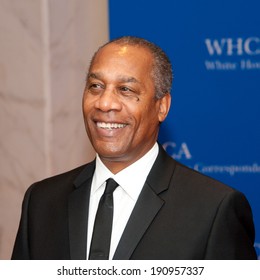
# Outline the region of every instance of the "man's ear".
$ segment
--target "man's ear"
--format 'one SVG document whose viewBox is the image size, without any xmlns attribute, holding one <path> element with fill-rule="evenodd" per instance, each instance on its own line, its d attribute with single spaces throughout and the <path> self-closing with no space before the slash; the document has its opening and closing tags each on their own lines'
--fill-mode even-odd
<svg viewBox="0 0 260 280">
<path fill-rule="evenodd" d="M 167 116 L 170 109 L 171 101 L 171 95 L 168 93 L 163 96 L 163 97 L 158 100 L 159 104 L 159 108 L 158 117 L 159 122 L 163 122 Z"/>
</svg>

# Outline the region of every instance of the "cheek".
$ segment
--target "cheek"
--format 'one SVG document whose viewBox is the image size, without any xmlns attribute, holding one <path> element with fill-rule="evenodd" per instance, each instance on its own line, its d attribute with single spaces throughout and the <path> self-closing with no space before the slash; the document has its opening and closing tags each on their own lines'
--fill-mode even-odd
<svg viewBox="0 0 260 280">
<path fill-rule="evenodd" d="M 158 114 L 158 108 L 157 104 L 153 103 L 148 103 L 150 104 L 146 104 L 146 106 L 144 106 L 142 113 L 144 121 L 147 123 L 149 123 L 151 125 L 155 125 L 159 123 Z"/>
<path fill-rule="evenodd" d="M 139 135 L 143 135 L 149 137 L 155 133 L 155 131 L 157 131 L 159 123 L 158 116 L 158 114 L 156 106 L 153 105 L 155 104 L 148 104 L 145 106 L 143 106 L 141 111 L 140 111 L 136 120 L 138 124 L 137 131 L 136 133 Z"/>
<path fill-rule="evenodd" d="M 87 96 L 84 96 L 83 99 L 82 104 L 82 108 L 84 116 L 86 117 L 94 106 L 95 101 L 94 99 Z"/>
</svg>

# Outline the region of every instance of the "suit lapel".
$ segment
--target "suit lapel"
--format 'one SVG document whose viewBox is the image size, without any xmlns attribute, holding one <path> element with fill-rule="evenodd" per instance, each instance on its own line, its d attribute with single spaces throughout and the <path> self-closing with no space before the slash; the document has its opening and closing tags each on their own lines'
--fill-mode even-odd
<svg viewBox="0 0 260 280">
<path fill-rule="evenodd" d="M 162 192 L 167 190 L 175 167 L 175 161 L 172 160 L 160 146 L 160 150 L 157 158 L 147 178 L 146 182 L 135 206 L 124 231 L 117 248 L 115 253 L 113 259 L 120 260 L 129 259 L 141 239 L 149 226 L 157 214 L 163 206 L 164 202 L 159 195 Z"/>
<path fill-rule="evenodd" d="M 76 179 L 74 182 L 75 190 L 70 194 L 68 204 L 69 229 L 69 233 L 70 251 L 71 259 L 77 260 L 82 259 L 86 259 L 87 230 L 88 218 L 88 212 L 90 192 L 92 179 L 95 167 L 94 161 L 93 163 L 88 164 Z"/>
<path fill-rule="evenodd" d="M 141 238 L 152 221 L 164 203 L 151 189 L 147 184 L 145 184 L 138 200 L 129 220 L 122 236 L 119 243 L 114 256 L 113 259 L 120 260 L 129 259 Z"/>
</svg>

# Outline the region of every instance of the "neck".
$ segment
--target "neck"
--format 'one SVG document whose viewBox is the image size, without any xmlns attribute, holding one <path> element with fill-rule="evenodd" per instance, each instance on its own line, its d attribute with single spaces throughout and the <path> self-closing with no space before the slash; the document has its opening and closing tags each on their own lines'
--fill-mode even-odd
<svg viewBox="0 0 260 280">
<path fill-rule="evenodd" d="M 116 174 L 129 166 L 137 161 L 141 158 L 152 149 L 153 146 L 143 151 L 139 151 L 134 155 L 136 156 L 127 156 L 113 157 L 109 157 L 103 156 L 99 154 L 99 156 L 104 165 L 114 174 Z"/>
</svg>

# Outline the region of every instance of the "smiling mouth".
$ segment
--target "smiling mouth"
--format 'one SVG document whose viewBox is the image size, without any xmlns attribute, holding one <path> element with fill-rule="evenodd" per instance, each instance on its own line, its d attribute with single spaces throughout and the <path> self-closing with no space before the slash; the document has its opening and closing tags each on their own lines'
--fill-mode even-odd
<svg viewBox="0 0 260 280">
<path fill-rule="evenodd" d="M 114 123 L 96 122 L 98 123 L 96 123 L 98 128 L 110 130 L 116 129 L 120 129 L 126 127 L 126 124 Z"/>
</svg>

